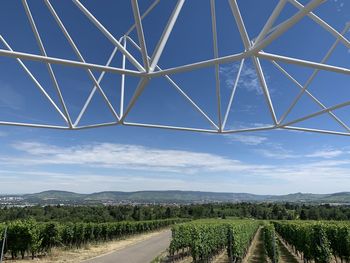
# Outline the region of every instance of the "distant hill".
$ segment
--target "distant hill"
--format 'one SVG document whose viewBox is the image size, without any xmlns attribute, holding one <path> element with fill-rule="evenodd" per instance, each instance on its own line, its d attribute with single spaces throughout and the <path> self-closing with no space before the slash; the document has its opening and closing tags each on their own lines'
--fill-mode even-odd
<svg viewBox="0 0 350 263">
<path fill-rule="evenodd" d="M 144 191 L 130 192 L 110 191 L 100 192 L 89 194 L 81 194 L 72 192 L 51 190 L 38 193 L 21 195 L 13 195 L 20 198 L 21 202 L 32 203 L 44 203 L 48 204 L 52 203 L 56 204 L 61 203 L 79 204 L 106 203 L 193 203 L 227 202 L 291 202 L 314 203 L 345 203 L 350 204 L 350 192 L 344 192 L 329 194 L 293 193 L 295 194 L 279 195 L 259 195 L 247 193 L 222 193 L 212 192 L 190 191 Z"/>
<path fill-rule="evenodd" d="M 31 194 L 27 194 L 22 196 L 24 199 L 33 201 L 48 200 L 72 200 L 70 201 L 79 200 L 83 200 L 83 199 L 85 195 L 72 192 L 65 191 L 49 190 L 51 191 L 46 191 L 38 193 Z"/>
</svg>

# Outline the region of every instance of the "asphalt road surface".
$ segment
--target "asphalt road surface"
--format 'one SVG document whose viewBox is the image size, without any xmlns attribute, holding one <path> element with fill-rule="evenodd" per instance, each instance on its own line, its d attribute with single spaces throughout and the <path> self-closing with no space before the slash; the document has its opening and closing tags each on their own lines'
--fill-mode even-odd
<svg viewBox="0 0 350 263">
<path fill-rule="evenodd" d="M 108 254 L 88 260 L 82 262 L 86 263 L 148 263 L 152 261 L 156 257 L 169 247 L 171 235 L 171 231 L 169 230 L 161 233 L 148 239 L 139 242 L 128 246 L 124 248 Z"/>
</svg>

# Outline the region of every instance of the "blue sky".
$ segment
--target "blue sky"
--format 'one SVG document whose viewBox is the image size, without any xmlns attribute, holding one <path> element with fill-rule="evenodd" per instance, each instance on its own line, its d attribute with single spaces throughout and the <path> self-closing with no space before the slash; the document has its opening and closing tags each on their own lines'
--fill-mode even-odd
<svg viewBox="0 0 350 263">
<path fill-rule="evenodd" d="M 281 194 L 295 192 L 329 193 L 350 190 L 350 137 L 288 131 L 265 131 L 250 133 L 220 135 L 129 127 L 112 127 L 75 131 L 66 131 L 0 126 L 0 193 L 24 193 L 55 189 L 83 192 L 111 190 L 131 191 L 138 190 L 166 190 L 170 189 Z M 59 125 L 65 124 L 20 67 L 15 59 L 0 57 L 0 120 L 7 121 L 44 123 Z M 209 1 L 193 0 L 186 1 L 159 62 L 163 69 L 213 58 L 213 51 Z M 188 104 L 163 77 L 152 79 L 128 117 L 128 121 L 182 126 L 209 129 L 211 125 Z M 228 128 L 258 127 L 273 124 L 252 62 L 246 60 L 227 124 Z M 305 18 L 266 48 L 267 52 L 320 62 L 334 41 L 334 37 L 309 18 Z M 68 1 L 51 1 L 53 5 L 85 58 L 89 63 L 105 64 L 114 46 L 88 21 L 75 5 Z M 0 11 L 0 33 L 15 51 L 39 54 L 39 50 L 20 1 L 6 0 Z M 217 121 L 214 67 L 176 74 L 170 76 L 213 120 Z M 78 60 L 43 2 L 39 1 L 28 1 L 49 56 Z M 54 65 L 54 69 L 72 118 L 76 118 L 93 85 L 85 70 Z M 106 1 L 81 1 L 117 38 L 121 37 L 134 21 L 130 1 Z M 308 90 L 328 107 L 349 100 L 349 76 L 321 71 Z M 281 117 L 300 89 L 276 69 L 269 61 L 261 60 L 277 116 Z M 219 51 L 220 56 L 243 52 L 243 45 L 227 1 L 216 1 Z M 278 1 L 243 0 L 238 2 L 250 38 L 257 36 Z M 162 1 L 143 22 L 148 53 L 152 53 L 176 1 Z M 329 0 L 314 12 L 340 32 L 349 20 L 350 4 L 341 0 Z M 81 121 L 81 125 L 112 121 L 113 116 L 97 93 Z M 219 65 L 223 108 L 225 111 L 240 62 Z M 101 85 L 118 112 L 120 97 L 120 75 L 107 73 Z M 36 62 L 23 61 L 55 101 L 59 101 L 44 65 Z M 337 131 L 345 131 L 328 114 L 298 124 L 300 127 L 329 129 Z M 320 110 L 319 106 L 304 95 L 287 118 L 292 120 Z M 339 44 L 327 63 L 350 68 L 350 54 L 347 48 Z M 303 85 L 312 73 L 312 69 L 280 63 L 292 76 Z M 138 81 L 136 77 L 126 77 L 126 102 L 130 100 Z M 280 23 L 298 11 L 289 2 L 275 23 Z M 335 111 L 350 126 L 348 108 Z M 122 55 L 118 52 L 111 65 L 120 68 Z M 129 52 L 142 62 L 139 52 L 127 43 Z M 140 0 L 141 14 L 153 2 Z M 136 31 L 129 35 L 137 42 Z M 135 69 L 128 61 L 125 67 Z M 310 1 L 299 1 L 305 5 Z M 93 72 L 97 78 L 100 72 Z M 349 31 L 345 36 L 350 38 Z"/>
</svg>

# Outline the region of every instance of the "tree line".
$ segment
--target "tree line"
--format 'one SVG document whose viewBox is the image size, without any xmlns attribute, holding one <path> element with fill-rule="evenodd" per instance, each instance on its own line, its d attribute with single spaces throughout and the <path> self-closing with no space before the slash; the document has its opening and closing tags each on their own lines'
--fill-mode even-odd
<svg viewBox="0 0 350 263">
<path fill-rule="evenodd" d="M 47 222 L 51 221 L 64 222 L 104 222 L 127 221 L 154 220 L 173 218 L 190 218 L 194 219 L 203 218 L 223 218 L 227 217 L 248 218 L 252 218 L 268 220 L 293 220 L 297 219 L 306 220 L 350 220 L 350 206 L 312 205 L 285 203 L 214 203 L 212 204 L 172 205 L 146 205 L 90 206 L 39 206 L 17 207 L 4 207 L 0 208 L 0 222 L 32 218 L 40 222 Z"/>
</svg>

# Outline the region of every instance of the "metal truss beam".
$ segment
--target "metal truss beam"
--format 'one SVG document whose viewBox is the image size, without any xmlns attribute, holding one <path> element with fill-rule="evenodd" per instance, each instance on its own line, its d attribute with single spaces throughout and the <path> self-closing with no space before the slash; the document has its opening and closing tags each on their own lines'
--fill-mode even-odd
<svg viewBox="0 0 350 263">
<path fill-rule="evenodd" d="M 66 126 L 22 122 L 0 121 L 0 125 L 67 130 L 79 130 L 115 126 L 127 126 L 207 133 L 228 134 L 250 132 L 267 131 L 276 129 L 350 136 L 350 129 L 346 121 L 338 117 L 335 111 L 350 105 L 350 98 L 344 98 L 345 102 L 334 105 L 329 107 L 308 90 L 320 71 L 324 71 L 342 74 L 346 76 L 350 75 L 350 68 L 327 64 L 330 57 L 338 45 L 342 44 L 345 48 L 350 49 L 350 41 L 345 35 L 350 27 L 350 22 L 346 25 L 343 31 L 339 32 L 331 25 L 313 12 L 326 0 L 310 0 L 305 6 L 297 0 L 279 0 L 256 37 L 250 38 L 245 26 L 244 19 L 241 14 L 237 0 L 228 0 L 228 4 L 231 9 L 234 20 L 240 34 L 240 39 L 244 45 L 244 50 L 235 54 L 220 56 L 220 40 L 218 33 L 217 17 L 220 16 L 220 10 L 216 10 L 216 0 L 211 0 L 206 3 L 210 8 L 211 31 L 212 35 L 210 41 L 213 47 L 213 55 L 210 59 L 177 66 L 170 68 L 162 68 L 159 63 L 167 43 L 180 14 L 185 5 L 186 0 L 177 0 L 162 33 L 152 54 L 148 54 L 147 43 L 149 43 L 143 28 L 144 20 L 162 1 L 154 0 L 141 15 L 139 6 L 140 0 L 130 0 L 130 6 L 133 17 L 132 25 L 118 38 L 111 33 L 100 20 L 95 17 L 79 0 L 72 0 L 75 5 L 90 22 L 109 40 L 113 47 L 106 63 L 101 65 L 87 62 L 65 26 L 60 16 L 48 0 L 44 0 L 50 12 L 66 39 L 77 56 L 78 61 L 52 56 L 48 56 L 44 43 L 29 5 L 30 0 L 22 0 L 23 6 L 37 44 L 40 54 L 21 52 L 12 49 L 4 36 L 0 35 L 0 40 L 6 48 L 0 50 L 0 56 L 14 58 L 33 82 L 44 97 L 65 122 Z M 163 77 L 205 120 L 213 129 L 205 127 L 201 128 L 176 126 L 150 123 L 140 123 L 130 122 L 126 119 L 152 78 Z M 287 32 L 304 17 L 308 17 L 335 38 L 333 44 L 320 62 L 265 52 L 263 50 Z M 244 65 L 251 57 L 273 124 L 268 124 L 261 127 L 234 128 L 228 122 L 231 110 L 235 104 L 237 91 L 240 87 L 240 81 L 245 70 Z M 92 82 L 88 95 L 79 111 L 78 117 L 73 122 L 65 101 L 65 97 L 61 90 L 61 84 L 56 75 L 52 65 L 57 65 L 80 68 L 85 70 Z M 216 95 L 211 99 L 216 108 L 216 123 L 206 111 L 205 107 L 200 107 L 174 79 L 173 75 L 209 67 L 213 68 L 215 76 L 215 83 L 212 87 Z M 286 110 L 277 118 L 274 107 L 277 102 L 270 96 L 271 90 L 265 76 L 265 71 L 260 62 L 261 59 L 268 60 L 297 87 L 300 91 Z M 95 95 L 97 90 L 114 117 L 113 121 L 80 125 L 81 120 Z M 24 60 L 34 61 L 45 64 L 59 101 L 59 107 L 24 62 Z M 227 103 L 223 109 L 220 66 L 234 62 L 241 63 L 237 67 L 237 73 Z M 311 114 L 286 122 L 286 119 L 304 93 L 308 96 L 322 109 Z M 293 126 L 299 123 L 327 113 L 345 132 L 323 129 L 304 128 Z M 121 76 L 120 85 L 120 99 L 111 102 L 100 85 L 106 73 L 117 74 Z M 281 62 L 314 69 L 307 81 L 303 85 L 278 63 Z M 298 9 L 294 15 L 279 24 L 275 25 L 278 18 L 288 2 Z M 126 105 L 125 101 L 126 93 L 128 89 L 128 76 L 138 78 L 138 84 L 134 93 Z M 113 62 L 119 51 L 121 55 L 121 67 L 114 67 Z M 131 53 L 130 47 L 134 48 L 139 54 Z M 133 37 L 132 31 L 137 35 L 137 43 Z M 97 78 L 92 71 L 100 71 Z M 127 68 L 129 62 L 135 70 Z M 135 58 L 141 58 L 141 63 Z"/>
</svg>

